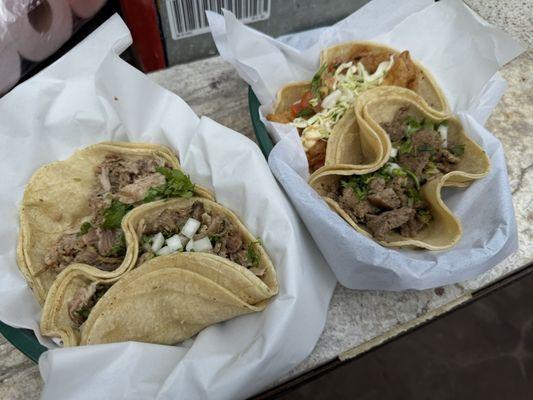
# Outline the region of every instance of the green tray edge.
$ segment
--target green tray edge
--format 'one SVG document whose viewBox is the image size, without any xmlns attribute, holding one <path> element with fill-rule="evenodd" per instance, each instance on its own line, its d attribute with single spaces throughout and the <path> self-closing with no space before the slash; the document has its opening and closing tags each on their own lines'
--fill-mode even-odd
<svg viewBox="0 0 533 400">
<path fill-rule="evenodd" d="M 0 333 L 15 347 L 35 363 L 37 363 L 41 354 L 47 350 L 47 348 L 40 344 L 33 332 L 33 331 L 26 329 L 12 327 L 0 321 Z"/>
<path fill-rule="evenodd" d="M 262 152 L 267 159 L 274 145 L 266 129 L 265 125 L 261 122 L 259 114 L 259 109 L 260 103 L 250 86 L 248 89 L 248 98 L 250 115 L 252 124 L 256 138 L 257 138 L 258 144 Z"/>
<path fill-rule="evenodd" d="M 17 328 L 12 327 L 0 321 L 0 333 L 15 347 L 37 364 L 40 355 L 48 349 L 41 345 L 32 331 L 27 329 Z M 265 126 L 261 121 L 259 115 L 259 109 L 260 103 L 250 86 L 248 92 L 249 109 L 253 128 L 260 148 L 266 159 L 274 145 L 267 131 Z"/>
</svg>

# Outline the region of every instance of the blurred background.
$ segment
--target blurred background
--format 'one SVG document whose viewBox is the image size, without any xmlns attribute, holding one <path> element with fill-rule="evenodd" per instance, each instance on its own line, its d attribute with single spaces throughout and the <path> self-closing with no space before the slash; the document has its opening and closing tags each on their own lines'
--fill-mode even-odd
<svg viewBox="0 0 533 400">
<path fill-rule="evenodd" d="M 238 19 L 267 34 L 276 36 L 331 24 L 348 15 L 368 1 L 361 0 L 336 0 L 325 2 L 318 0 L 296 0 L 292 1 L 274 0 L 0 0 L 0 95 L 7 92 L 18 83 L 32 76 L 58 58 L 86 37 L 114 13 L 120 14 L 132 33 L 134 44 L 121 56 L 143 72 L 151 72 L 174 65 L 216 55 L 217 51 L 210 35 L 205 10 L 221 13 L 225 9 L 232 11 Z"/>
</svg>

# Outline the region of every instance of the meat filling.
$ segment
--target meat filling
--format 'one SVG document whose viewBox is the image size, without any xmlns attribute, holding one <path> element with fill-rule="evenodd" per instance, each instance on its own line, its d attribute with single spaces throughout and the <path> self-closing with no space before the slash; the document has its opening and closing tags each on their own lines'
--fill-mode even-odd
<svg viewBox="0 0 533 400">
<path fill-rule="evenodd" d="M 391 85 L 416 90 L 418 86 L 419 70 L 410 57 L 409 52 L 405 51 L 396 56 L 390 51 L 362 46 L 357 53 L 347 57 L 337 59 L 328 64 L 323 64 L 311 81 L 309 90 L 304 91 L 299 99 L 287 109 L 275 114 L 266 115 L 268 120 L 280 123 L 291 123 L 297 127 L 308 159 L 309 167 L 311 173 L 323 166 L 325 161 L 327 141 L 335 125 L 355 102 L 360 93 L 380 85 Z"/>
<path fill-rule="evenodd" d="M 196 201 L 190 207 L 178 210 L 165 209 L 151 221 L 142 221 L 143 228 L 139 264 L 151 258 L 161 254 L 158 249 L 154 252 L 153 244 L 154 236 L 161 233 L 166 240 L 178 234 L 182 245 L 179 251 L 188 251 L 187 244 L 189 239 L 183 235 L 184 227 L 191 218 L 200 223 L 191 240 L 195 243 L 209 239 L 210 245 L 199 251 L 208 252 L 223 257 L 252 270 L 257 275 L 261 275 L 265 272 L 259 267 L 260 255 L 258 248 L 259 240 L 251 242 L 243 237 L 238 227 L 225 217 L 213 211 L 206 210 L 202 202 Z"/>
<path fill-rule="evenodd" d="M 84 323 L 87 319 L 91 310 L 98 301 L 106 292 L 109 289 L 110 285 L 99 284 L 94 282 L 87 286 L 78 288 L 74 294 L 72 299 L 67 303 L 68 313 L 70 318 L 77 328 Z"/>
<path fill-rule="evenodd" d="M 357 223 L 363 226 L 377 239 L 383 241 L 387 241 L 387 234 L 392 231 L 396 232 L 406 237 L 413 237 L 431 221 L 431 213 L 422 199 L 414 181 L 400 171 L 396 172 L 383 168 L 379 171 L 369 174 L 349 177 L 340 180 L 331 187 L 327 195 L 338 203 L 343 210 Z"/>
<path fill-rule="evenodd" d="M 411 113 L 407 107 L 402 107 L 396 113 L 393 119 L 389 122 L 381 124 L 382 128 L 386 131 L 390 138 L 395 154 L 390 161 L 397 164 L 414 175 L 420 185 L 436 177 L 454 170 L 461 159 L 465 146 L 459 143 L 451 143 L 448 137 L 448 129 L 446 121 L 441 123 L 436 123 L 430 120 L 417 118 Z"/>
<path fill-rule="evenodd" d="M 183 195 L 191 195 L 194 187 L 188 178 L 181 171 L 173 170 L 160 159 L 148 156 L 134 160 L 127 160 L 114 153 L 109 153 L 105 158 L 95 169 L 95 183 L 89 199 L 91 214 L 74 233 L 65 233 L 48 252 L 44 257 L 44 263 L 46 267 L 56 272 L 60 272 L 71 263 L 85 263 L 106 271 L 113 271 L 121 264 L 126 251 L 126 246 L 123 233 L 121 229 L 121 220 L 126 213 L 135 206 L 149 200 L 155 200 L 159 198 Z"/>
</svg>

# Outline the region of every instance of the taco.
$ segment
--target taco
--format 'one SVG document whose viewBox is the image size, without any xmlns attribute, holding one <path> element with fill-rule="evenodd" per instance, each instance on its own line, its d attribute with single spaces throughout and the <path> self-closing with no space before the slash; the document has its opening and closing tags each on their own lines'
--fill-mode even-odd
<svg viewBox="0 0 533 400">
<path fill-rule="evenodd" d="M 368 42 L 350 42 L 331 47 L 322 51 L 320 58 L 320 68 L 310 82 L 292 83 L 279 90 L 273 113 L 266 116 L 271 122 L 290 123 L 298 128 L 308 160 L 310 172 L 314 172 L 324 165 L 347 164 L 360 164 L 365 162 L 362 156 L 369 156 L 364 153 L 358 157 L 341 161 L 334 156 L 339 141 L 336 137 L 351 123 L 344 124 L 340 123 L 348 113 L 348 119 L 352 118 L 349 112 L 354 106 L 358 97 L 367 90 L 381 86 L 403 87 L 420 95 L 425 103 L 433 110 L 444 113 L 448 112 L 448 107 L 443 93 L 427 70 L 412 60 L 408 51 L 399 52 L 388 47 Z M 367 145 L 378 152 L 379 138 L 372 132 L 361 131 L 360 135 L 364 141 L 362 145 Z"/>
<path fill-rule="evenodd" d="M 311 176 L 310 183 L 334 210 L 358 231 L 374 238 L 382 244 L 388 246 L 414 246 L 434 250 L 441 250 L 453 246 L 461 236 L 461 224 L 442 201 L 440 192 L 443 186 L 466 186 L 472 181 L 484 177 L 489 171 L 490 163 L 486 153 L 466 135 L 460 122 L 454 117 L 431 112 L 422 102 L 411 96 L 400 96 L 405 91 L 395 90 L 384 96 L 377 96 L 360 106 L 362 117 L 369 126 L 385 138 L 387 153 L 383 166 L 377 169 L 346 170 L 322 168 Z"/>
<path fill-rule="evenodd" d="M 144 203 L 167 197 L 196 195 L 213 198 L 207 190 L 194 185 L 182 171 L 175 155 L 167 147 L 151 144 L 110 142 L 97 144 L 78 151 L 68 159 L 43 166 L 32 176 L 25 190 L 20 210 L 20 227 L 17 251 L 18 264 L 38 300 L 42 304 L 50 287 L 58 274 L 72 263 L 82 263 L 92 266 L 94 275 L 109 278 L 121 274 L 135 265 L 135 257 L 125 244 L 131 240 L 121 227 L 122 218 L 130 210 Z"/>
<path fill-rule="evenodd" d="M 143 205 L 125 216 L 123 227 L 133 234 L 132 249 L 139 254 L 139 266 L 120 277 L 105 279 L 95 277 L 84 264 L 74 264 L 62 272 L 54 283 L 44 306 L 40 329 L 44 335 L 60 337 L 66 346 L 134 340 L 164 344 L 173 344 L 190 337 L 209 325 L 243 314 L 262 310 L 278 289 L 275 270 L 260 241 L 254 238 L 233 213 L 216 203 L 202 198 L 178 198 Z"/>
</svg>

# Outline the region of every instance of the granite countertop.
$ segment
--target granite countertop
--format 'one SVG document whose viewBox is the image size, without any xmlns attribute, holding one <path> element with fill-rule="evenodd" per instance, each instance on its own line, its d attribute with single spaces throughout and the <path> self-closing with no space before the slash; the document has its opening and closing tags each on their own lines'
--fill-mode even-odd
<svg viewBox="0 0 533 400">
<path fill-rule="evenodd" d="M 432 290 L 395 293 L 375 291 L 353 291 L 338 285 L 331 301 L 326 326 L 313 352 L 305 361 L 284 377 L 282 381 L 315 367 L 336 357 L 343 359 L 352 357 L 407 329 L 444 312 L 469 299 L 474 291 L 522 267 L 533 260 L 533 230 L 530 226 L 533 222 L 533 52 L 533 32 L 530 28 L 532 24 L 533 3 L 525 1 L 467 0 L 466 2 L 485 19 L 529 45 L 528 51 L 502 68 L 501 73 L 510 86 L 487 123 L 487 128 L 501 140 L 505 150 L 519 233 L 519 250 L 506 260 L 485 274 L 465 282 Z M 153 80 L 179 95 L 200 115 L 205 115 L 255 140 L 248 111 L 247 86 L 238 76 L 230 65 L 219 57 L 207 59 L 177 66 L 149 75 Z M 16 349 L 0 335 L 0 399 L 37 399 L 40 395 L 42 383 L 37 366 Z"/>
</svg>

